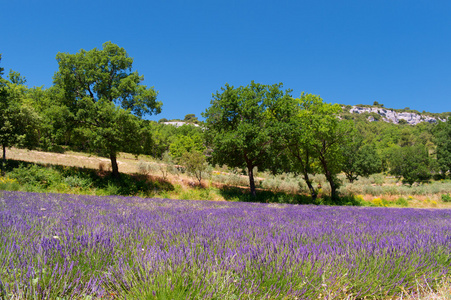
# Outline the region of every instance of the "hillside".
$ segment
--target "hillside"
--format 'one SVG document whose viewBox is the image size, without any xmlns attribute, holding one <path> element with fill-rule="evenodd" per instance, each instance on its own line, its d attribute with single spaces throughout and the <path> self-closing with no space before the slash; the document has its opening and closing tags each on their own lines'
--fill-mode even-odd
<svg viewBox="0 0 451 300">
<path fill-rule="evenodd" d="M 421 113 L 415 110 L 410 110 L 409 108 L 403 109 L 396 109 L 386 108 L 382 105 L 355 105 L 353 106 L 347 105 L 342 107 L 345 115 L 348 114 L 348 116 L 353 114 L 357 114 L 365 116 L 367 120 L 371 122 L 378 121 L 383 121 L 388 123 L 399 124 L 403 124 L 416 125 L 423 122 L 432 123 L 430 124 L 436 123 L 439 121 L 445 121 L 451 114 L 450 112 L 446 112 L 438 114 L 434 113 L 423 112 Z"/>
</svg>

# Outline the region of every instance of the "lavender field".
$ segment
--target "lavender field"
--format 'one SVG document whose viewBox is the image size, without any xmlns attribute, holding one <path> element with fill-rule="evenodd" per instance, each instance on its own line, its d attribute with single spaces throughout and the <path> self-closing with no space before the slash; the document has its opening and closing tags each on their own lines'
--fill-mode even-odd
<svg viewBox="0 0 451 300">
<path fill-rule="evenodd" d="M 369 298 L 386 298 L 414 289 L 419 282 L 426 282 L 433 288 L 438 279 L 449 274 L 451 259 L 451 210 L 441 210 L 311 206 L 149 199 L 111 196 L 103 197 L 56 194 L 40 194 L 4 191 L 0 195 L 0 299 L 260 299 L 264 299 Z"/>
</svg>

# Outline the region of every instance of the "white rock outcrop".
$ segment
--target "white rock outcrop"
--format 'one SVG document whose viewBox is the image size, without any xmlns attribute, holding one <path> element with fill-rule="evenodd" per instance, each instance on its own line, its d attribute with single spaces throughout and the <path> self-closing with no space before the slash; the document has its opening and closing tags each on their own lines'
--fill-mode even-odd
<svg viewBox="0 0 451 300">
<path fill-rule="evenodd" d="M 415 125 L 422 122 L 435 123 L 439 120 L 443 122 L 447 120 L 443 119 L 437 118 L 430 116 L 407 112 L 397 112 L 393 110 L 383 108 L 371 107 L 367 107 L 353 106 L 349 112 L 361 114 L 362 113 L 374 113 L 380 115 L 383 121 L 398 124 L 400 120 L 404 120 L 408 123 L 406 124 Z M 370 121 L 377 121 L 374 117 L 371 116 L 367 119 Z"/>
</svg>

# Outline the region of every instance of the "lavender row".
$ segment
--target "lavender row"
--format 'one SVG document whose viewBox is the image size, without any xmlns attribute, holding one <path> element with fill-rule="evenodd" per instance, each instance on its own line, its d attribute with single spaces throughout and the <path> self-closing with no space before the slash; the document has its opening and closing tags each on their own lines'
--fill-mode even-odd
<svg viewBox="0 0 451 300">
<path fill-rule="evenodd" d="M 95 298 L 153 299 L 166 298 L 203 299 L 207 298 L 230 299 L 300 299 L 324 297 L 341 298 L 348 296 L 382 298 L 413 288 L 419 280 L 434 286 L 435 280 L 447 275 L 450 269 L 451 229 L 451 210 L 406 209 L 278 205 L 270 204 L 214 202 L 118 197 L 101 197 L 73 195 L 2 192 L 0 199 L 0 297 L 16 297 L 30 299 L 76 299 L 88 296 Z"/>
</svg>

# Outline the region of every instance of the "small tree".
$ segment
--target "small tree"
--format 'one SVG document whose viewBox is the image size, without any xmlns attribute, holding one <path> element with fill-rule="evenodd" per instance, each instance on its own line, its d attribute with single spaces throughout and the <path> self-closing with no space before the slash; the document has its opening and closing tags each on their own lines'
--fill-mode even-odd
<svg viewBox="0 0 451 300">
<path fill-rule="evenodd" d="M 358 136 L 349 139 L 348 141 L 341 145 L 341 149 L 343 157 L 342 171 L 344 172 L 348 180 L 352 183 L 360 176 L 363 177 L 367 177 L 370 175 L 381 171 L 382 167 L 382 162 L 378 154 L 374 145 L 366 144 L 363 143 L 363 138 Z"/>
<path fill-rule="evenodd" d="M 208 168 L 208 164 L 207 164 L 205 156 L 201 153 L 197 151 L 192 151 L 194 152 L 184 152 L 181 158 L 181 162 L 185 167 L 188 173 L 195 177 L 198 181 L 200 186 L 201 185 L 201 181 L 205 174 Z"/>
<path fill-rule="evenodd" d="M 195 123 L 195 124 L 199 123 L 198 118 L 194 115 L 196 114 L 187 114 L 184 118 L 184 120 L 182 121 L 189 123 Z"/>
<path fill-rule="evenodd" d="M 303 119 L 302 126 L 299 130 L 307 133 L 305 139 L 305 143 L 306 150 L 311 151 L 318 162 L 319 168 L 326 178 L 330 185 L 331 191 L 331 198 L 335 199 L 337 196 L 337 190 L 339 186 L 337 175 L 340 172 L 343 161 L 343 156 L 340 150 L 341 144 L 342 146 L 353 131 L 352 121 L 340 120 L 338 115 L 341 111 L 341 107 L 337 104 L 332 105 L 324 102 L 319 96 L 303 93 L 298 100 L 299 104 L 300 112 L 298 116 Z"/>
</svg>

